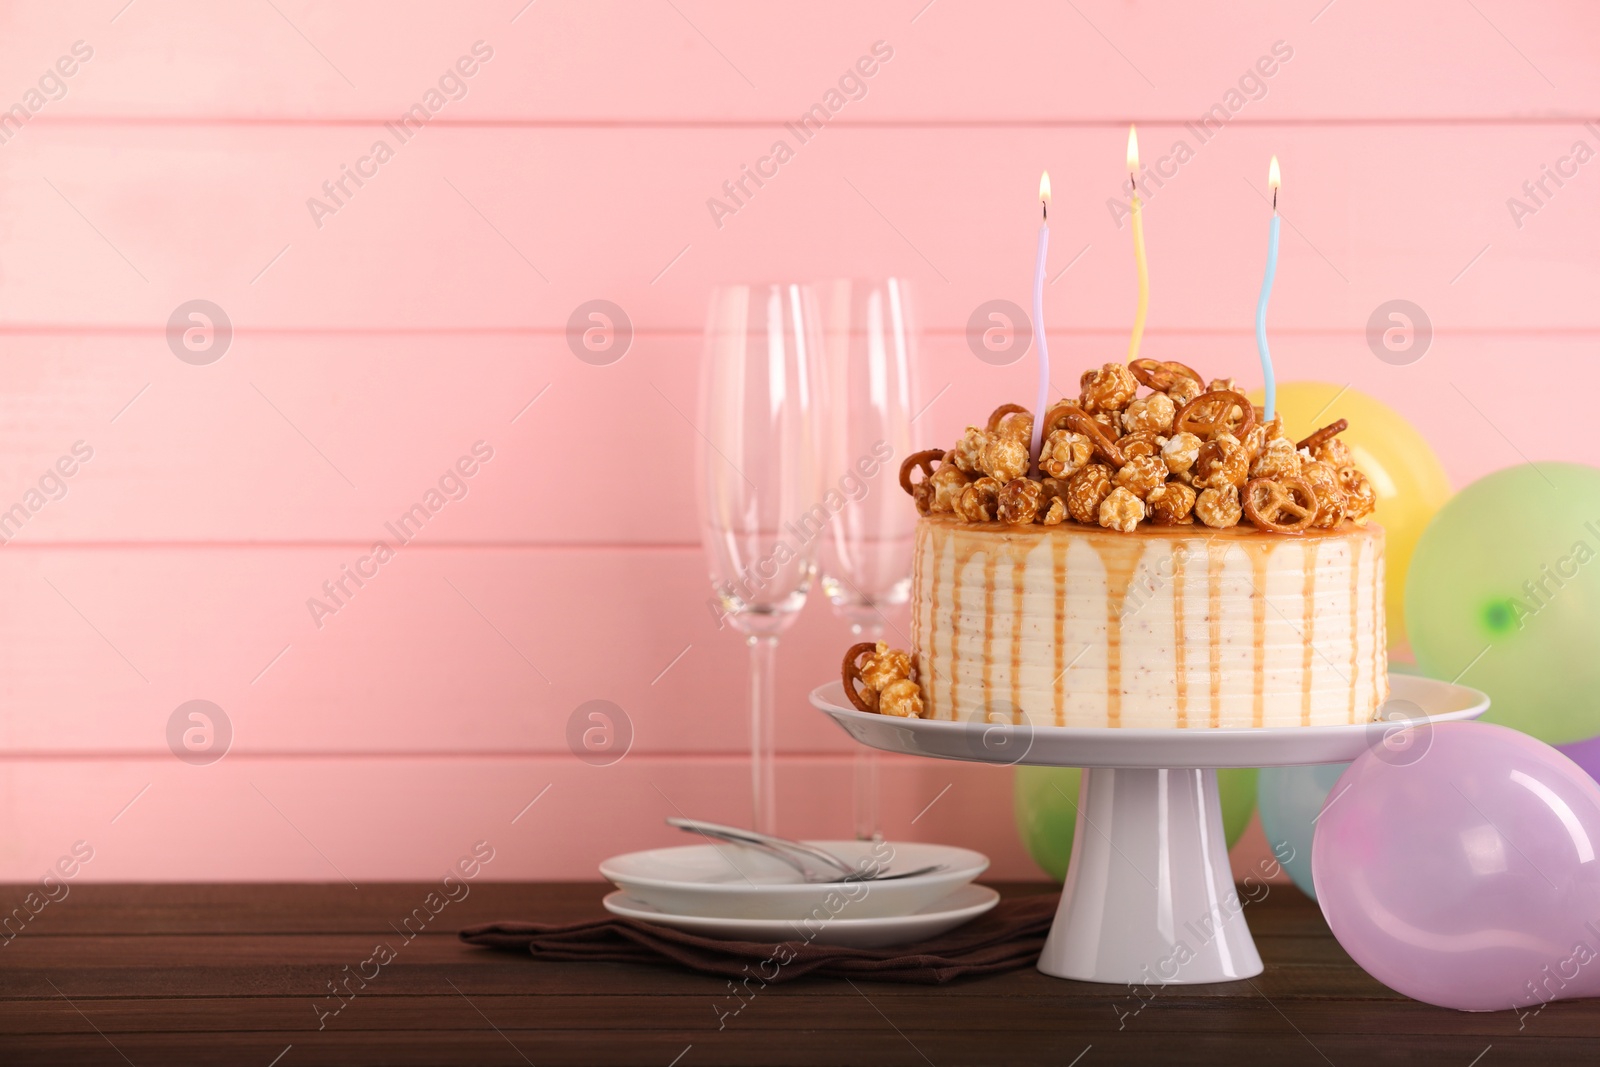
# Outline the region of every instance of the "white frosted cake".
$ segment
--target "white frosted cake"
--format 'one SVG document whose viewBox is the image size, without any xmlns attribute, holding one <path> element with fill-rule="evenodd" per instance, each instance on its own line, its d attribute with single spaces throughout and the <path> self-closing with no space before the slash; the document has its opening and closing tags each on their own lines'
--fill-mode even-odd
<svg viewBox="0 0 1600 1067">
<path fill-rule="evenodd" d="M 911 634 L 926 718 L 1012 720 L 1020 710 L 1033 725 L 1179 728 L 1328 725 L 1370 720 L 1387 693 L 1384 629 L 1382 531 L 1369 525 L 1288 538 L 1248 528 L 1149 527 L 1131 535 L 1066 523 L 1054 526 L 973 525 L 940 514 L 919 520 L 916 539 Z"/>
<path fill-rule="evenodd" d="M 920 452 L 905 460 L 900 481 L 921 512 L 915 543 L 910 651 L 860 643 L 846 652 L 842 677 L 856 708 L 890 715 L 1072 727 L 1197 728 L 1320 726 L 1372 721 L 1387 695 L 1383 530 L 1370 522 L 1376 495 L 1339 438 L 1342 419 L 1294 442 L 1278 418 L 1269 421 L 1226 379 L 1206 383 L 1183 364 L 1138 359 L 1084 374 L 1082 397 L 1052 406 L 1036 436 L 1029 411 L 1006 404 L 951 449 Z"/>
</svg>

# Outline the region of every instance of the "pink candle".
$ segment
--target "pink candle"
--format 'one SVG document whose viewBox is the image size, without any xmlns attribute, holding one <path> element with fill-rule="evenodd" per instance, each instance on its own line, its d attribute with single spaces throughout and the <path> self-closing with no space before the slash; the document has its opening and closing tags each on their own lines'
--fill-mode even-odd
<svg viewBox="0 0 1600 1067">
<path fill-rule="evenodd" d="M 1038 238 L 1033 305 L 1033 333 L 1038 355 L 1038 385 L 1031 440 L 1031 461 L 1036 467 L 1041 447 L 1042 429 L 1048 399 L 1049 363 L 1043 316 L 1043 299 L 1049 238 L 1048 209 L 1051 194 L 1048 172 L 1041 174 L 1039 192 L 1042 208 L 1043 220 L 1038 232 Z"/>
</svg>

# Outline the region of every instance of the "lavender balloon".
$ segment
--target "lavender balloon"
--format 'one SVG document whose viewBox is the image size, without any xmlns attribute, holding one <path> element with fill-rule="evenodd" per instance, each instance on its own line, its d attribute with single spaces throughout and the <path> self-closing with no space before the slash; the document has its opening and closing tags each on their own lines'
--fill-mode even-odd
<svg viewBox="0 0 1600 1067">
<path fill-rule="evenodd" d="M 1313 871 L 1318 900 L 1334 936 L 1359 965 L 1390 988 L 1427 1003 L 1464 1010 L 1516 1010 L 1525 1017 L 1552 1000 L 1600 995 L 1600 786 L 1568 758 L 1544 743 L 1507 727 L 1484 723 L 1450 722 L 1406 729 L 1360 755 L 1334 785 L 1319 821 L 1313 843 Z"/>
</svg>

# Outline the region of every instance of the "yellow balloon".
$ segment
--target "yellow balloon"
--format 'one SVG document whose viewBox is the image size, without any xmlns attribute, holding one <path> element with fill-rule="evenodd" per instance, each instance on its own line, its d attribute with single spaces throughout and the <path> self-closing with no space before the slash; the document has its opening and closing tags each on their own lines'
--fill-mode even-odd
<svg viewBox="0 0 1600 1067">
<path fill-rule="evenodd" d="M 1286 433 L 1294 440 L 1302 439 L 1316 429 L 1343 417 L 1350 425 L 1340 436 L 1350 449 L 1357 466 L 1368 476 L 1378 498 L 1374 519 L 1384 527 L 1386 538 L 1386 616 L 1391 643 L 1405 639 L 1403 605 L 1406 572 L 1416 543 L 1430 519 L 1452 494 L 1448 477 L 1436 453 L 1419 431 L 1394 409 L 1372 397 L 1345 386 L 1315 382 L 1289 382 L 1278 385 L 1277 410 L 1282 413 Z M 1251 399 L 1259 405 L 1263 396 L 1257 389 Z"/>
</svg>

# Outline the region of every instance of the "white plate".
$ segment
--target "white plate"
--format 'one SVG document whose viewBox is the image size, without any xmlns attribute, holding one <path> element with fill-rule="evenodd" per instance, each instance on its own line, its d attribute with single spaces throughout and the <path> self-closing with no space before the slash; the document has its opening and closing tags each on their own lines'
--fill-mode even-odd
<svg viewBox="0 0 1600 1067">
<path fill-rule="evenodd" d="M 816 919 L 795 920 L 745 919 L 676 915 L 663 912 L 631 897 L 619 890 L 606 895 L 603 902 L 608 911 L 621 917 L 682 930 L 713 938 L 759 942 L 806 941 L 818 944 L 860 948 L 873 948 L 912 943 L 949 931 L 991 910 L 1000 899 L 999 893 L 989 887 L 969 884 L 909 915 L 869 918 L 852 916 L 852 902 L 837 903 L 831 917 L 826 910 Z"/>
<path fill-rule="evenodd" d="M 703 843 L 635 852 L 610 858 L 600 865 L 600 872 L 637 902 L 670 914 L 730 919 L 785 920 L 804 918 L 823 905 L 830 893 L 842 892 L 840 885 L 805 884 L 794 869 L 759 850 L 724 843 Z M 982 853 L 950 846 L 912 842 L 869 842 L 849 841 L 810 841 L 854 866 L 871 859 L 889 873 L 942 864 L 946 870 L 909 878 L 850 885 L 850 916 L 857 919 L 909 914 L 943 898 L 980 875 L 990 863 Z"/>
<path fill-rule="evenodd" d="M 1305 727 L 1175 729 L 990 725 L 978 722 L 907 719 L 860 712 L 848 704 L 841 682 L 832 682 L 813 691 L 811 701 L 861 743 L 889 752 L 1007 765 L 1016 764 L 1074 767 L 1156 768 L 1232 768 L 1346 762 L 1373 746 L 1401 747 L 1426 744 L 1426 731 L 1436 722 L 1474 719 L 1488 709 L 1489 698 L 1477 690 L 1436 680 L 1391 673 L 1391 696 L 1384 706 L 1387 720 L 1361 724 Z M 1395 736 L 1408 727 L 1417 733 L 1409 738 Z"/>
</svg>

